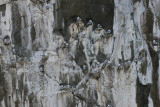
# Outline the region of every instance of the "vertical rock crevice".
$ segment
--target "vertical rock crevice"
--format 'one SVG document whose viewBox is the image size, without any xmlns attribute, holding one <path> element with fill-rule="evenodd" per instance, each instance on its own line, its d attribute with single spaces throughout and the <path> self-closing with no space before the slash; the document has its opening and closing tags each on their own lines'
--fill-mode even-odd
<svg viewBox="0 0 160 107">
<path fill-rule="evenodd" d="M 141 84 L 138 78 L 137 79 L 137 85 L 136 83 L 137 88 L 136 86 L 137 90 L 135 91 L 137 91 L 136 96 L 137 107 L 148 107 L 149 102 L 148 99 L 150 94 L 151 86 L 150 84 L 146 85 Z"/>
<path fill-rule="evenodd" d="M 159 61 L 158 55 L 150 46 L 149 49 L 152 60 L 152 65 L 153 63 L 152 67 L 153 65 L 152 76 L 152 81 L 153 81 L 151 89 L 151 99 L 152 97 L 154 107 L 158 107 L 160 104 L 159 94 L 158 79 L 159 78 L 158 74 L 159 76 L 158 71 L 159 63 L 158 59 Z"/>
<path fill-rule="evenodd" d="M 21 24 L 22 20 L 21 22 L 21 16 L 20 16 L 18 4 L 14 3 L 11 3 L 12 17 L 11 15 L 12 19 L 12 35 L 13 43 L 14 43 L 16 47 L 22 47 L 21 31 Z"/>
</svg>

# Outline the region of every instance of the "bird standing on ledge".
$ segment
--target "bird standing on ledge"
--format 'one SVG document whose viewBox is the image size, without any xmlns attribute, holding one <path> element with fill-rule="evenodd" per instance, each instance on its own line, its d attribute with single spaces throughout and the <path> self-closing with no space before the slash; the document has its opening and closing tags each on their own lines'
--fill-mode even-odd
<svg viewBox="0 0 160 107">
<path fill-rule="evenodd" d="M 89 20 L 87 24 L 88 26 L 93 24 L 92 20 Z"/>
<path fill-rule="evenodd" d="M 79 17 L 77 17 L 77 21 L 81 21 L 83 20 Z"/>
<path fill-rule="evenodd" d="M 98 29 L 102 29 L 102 27 L 99 23 L 97 26 Z"/>
</svg>

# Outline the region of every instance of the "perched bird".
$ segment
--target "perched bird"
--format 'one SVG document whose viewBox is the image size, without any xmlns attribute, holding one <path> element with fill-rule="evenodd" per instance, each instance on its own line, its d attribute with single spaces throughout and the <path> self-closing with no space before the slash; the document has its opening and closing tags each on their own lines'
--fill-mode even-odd
<svg viewBox="0 0 160 107">
<path fill-rule="evenodd" d="M 61 45 L 60 47 L 65 48 L 69 48 L 69 42 L 68 44 L 65 40 Z"/>
<path fill-rule="evenodd" d="M 128 61 L 124 63 L 125 69 L 128 69 L 130 66 L 132 62 L 130 61 Z"/>
<path fill-rule="evenodd" d="M 108 104 L 107 107 L 112 107 L 111 104 Z"/>
<path fill-rule="evenodd" d="M 47 73 L 46 71 L 45 73 L 44 65 L 40 65 L 39 68 L 40 72 L 47 76 L 51 79 L 53 78 L 48 74 Z"/>
<path fill-rule="evenodd" d="M 153 48 L 155 52 L 156 50 L 156 53 L 159 49 L 158 45 L 159 45 L 158 41 L 157 40 L 153 40 Z"/>
<path fill-rule="evenodd" d="M 45 7 L 47 8 L 45 9 L 49 9 L 49 5 L 47 3 Z"/>
<path fill-rule="evenodd" d="M 44 73 L 44 65 L 40 65 L 39 68 L 40 72 Z"/>
<path fill-rule="evenodd" d="M 104 62 L 107 66 L 108 65 L 111 63 L 109 60 L 105 60 Z"/>
<path fill-rule="evenodd" d="M 19 56 L 18 61 L 22 62 L 24 60 L 22 59 L 24 58 L 20 57 Z"/>
<path fill-rule="evenodd" d="M 96 65 L 98 67 L 100 67 L 100 62 L 97 62 Z"/>
<path fill-rule="evenodd" d="M 83 37 L 85 37 L 86 36 L 84 32 L 82 32 L 81 35 Z"/>
<path fill-rule="evenodd" d="M 69 48 L 69 43 L 65 43 L 65 48 Z"/>
<path fill-rule="evenodd" d="M 89 20 L 87 24 L 88 26 L 93 24 L 92 20 Z"/>
<path fill-rule="evenodd" d="M 52 7 L 52 5 L 50 4 L 46 4 L 45 8 L 48 10 L 48 9 Z"/>
<path fill-rule="evenodd" d="M 136 62 L 138 61 L 137 58 L 133 61 Z"/>
<path fill-rule="evenodd" d="M 42 56 L 42 58 L 46 57 L 45 53 L 43 53 Z"/>
<path fill-rule="evenodd" d="M 131 64 L 131 61 L 128 61 L 124 64 Z"/>
<path fill-rule="evenodd" d="M 124 67 L 124 63 L 122 63 L 118 65 L 118 69 L 123 69 Z"/>
<path fill-rule="evenodd" d="M 87 70 L 87 66 L 85 65 L 83 65 L 82 69 L 85 70 Z"/>
<path fill-rule="evenodd" d="M 16 54 L 16 50 L 14 49 L 12 49 L 12 53 L 15 55 Z"/>
<path fill-rule="evenodd" d="M 106 34 L 110 34 L 111 32 L 111 30 L 109 29 L 104 33 Z"/>
<path fill-rule="evenodd" d="M 17 61 L 13 59 L 12 58 L 11 63 L 15 63 Z"/>
<path fill-rule="evenodd" d="M 45 54 L 46 49 L 42 49 L 42 58 L 47 56 Z"/>
<path fill-rule="evenodd" d="M 153 40 L 153 45 L 158 45 L 158 42 L 155 40 Z"/>
<path fill-rule="evenodd" d="M 77 21 L 81 21 L 82 19 L 79 17 L 77 17 Z"/>
<path fill-rule="evenodd" d="M 102 27 L 99 23 L 97 26 L 98 29 L 101 29 Z"/>
<path fill-rule="evenodd" d="M 61 92 L 63 90 L 67 90 L 71 88 L 70 85 L 61 85 L 60 88 Z"/>
<path fill-rule="evenodd" d="M 4 38 L 3 41 L 4 46 L 5 45 L 9 45 L 11 43 L 10 38 Z"/>
</svg>

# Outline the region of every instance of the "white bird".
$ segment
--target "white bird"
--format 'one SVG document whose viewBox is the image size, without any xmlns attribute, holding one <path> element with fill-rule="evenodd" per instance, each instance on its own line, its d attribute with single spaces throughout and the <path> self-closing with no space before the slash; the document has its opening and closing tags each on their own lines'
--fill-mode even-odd
<svg viewBox="0 0 160 107">
<path fill-rule="evenodd" d="M 45 54 L 46 49 L 42 49 L 42 57 L 43 59 L 46 55 Z"/>
<path fill-rule="evenodd" d="M 105 62 L 103 62 L 107 65 L 111 63 L 109 60 L 105 60 Z"/>
<path fill-rule="evenodd" d="M 69 46 L 69 44 L 67 43 L 65 43 L 65 47 L 68 48 Z"/>
<path fill-rule="evenodd" d="M 136 62 L 138 61 L 137 58 L 133 61 Z"/>
<path fill-rule="evenodd" d="M 108 104 L 107 107 L 112 107 L 111 104 Z"/>
<path fill-rule="evenodd" d="M 103 27 L 99 24 L 98 23 L 97 28 L 101 29 Z"/>
<path fill-rule="evenodd" d="M 79 17 L 77 17 L 77 21 L 81 21 L 82 19 Z"/>
<path fill-rule="evenodd" d="M 96 66 L 99 67 L 100 67 L 100 62 L 97 62 Z"/>
<path fill-rule="evenodd" d="M 128 61 L 124 64 L 129 65 L 131 64 L 131 61 Z"/>
<path fill-rule="evenodd" d="M 46 6 L 45 6 L 47 10 L 53 6 L 50 4 L 46 4 Z"/>
<path fill-rule="evenodd" d="M 23 59 L 24 58 L 20 57 L 19 56 L 18 61 L 23 61 Z"/>
<path fill-rule="evenodd" d="M 130 66 L 132 62 L 130 61 L 128 61 L 124 63 L 125 68 L 127 68 L 127 70 Z"/>
<path fill-rule="evenodd" d="M 13 59 L 12 58 L 11 63 L 15 63 L 17 61 Z"/>
<path fill-rule="evenodd" d="M 16 54 L 16 50 L 14 49 L 12 49 L 12 53 L 15 55 Z"/>
<path fill-rule="evenodd" d="M 70 85 L 66 85 L 66 87 L 70 87 Z"/>
<path fill-rule="evenodd" d="M 44 73 L 44 65 L 40 65 L 39 68 L 40 72 Z"/>
<path fill-rule="evenodd" d="M 86 70 L 87 68 L 87 66 L 85 65 L 83 65 L 83 70 Z"/>
<path fill-rule="evenodd" d="M 3 38 L 3 44 L 5 45 L 9 45 L 11 43 L 9 38 L 5 38 L 4 40 Z"/>
<path fill-rule="evenodd" d="M 124 65 L 124 63 L 122 63 L 118 65 L 119 70 L 120 69 L 123 69 Z"/>
<path fill-rule="evenodd" d="M 81 34 L 82 37 L 85 37 L 85 33 L 83 31 Z"/>
<path fill-rule="evenodd" d="M 157 45 L 159 43 L 155 40 L 153 40 L 153 45 Z"/>
<path fill-rule="evenodd" d="M 68 90 L 70 87 L 70 85 L 61 85 L 60 88 L 61 92 L 63 90 Z"/>
<path fill-rule="evenodd" d="M 93 24 L 92 20 L 89 20 L 87 24 L 88 26 Z"/>
<path fill-rule="evenodd" d="M 106 32 L 106 34 L 110 34 L 111 32 L 111 30 L 109 28 Z"/>
</svg>

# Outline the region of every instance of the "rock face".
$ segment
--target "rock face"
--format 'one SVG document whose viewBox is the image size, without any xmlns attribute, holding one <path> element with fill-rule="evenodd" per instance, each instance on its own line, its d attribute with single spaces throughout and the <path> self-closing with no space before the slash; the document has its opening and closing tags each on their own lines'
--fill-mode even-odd
<svg viewBox="0 0 160 107">
<path fill-rule="evenodd" d="M 160 80 L 159 76 L 160 72 L 159 64 L 160 50 L 160 0 L 0 0 L 0 107 L 160 107 Z"/>
</svg>

